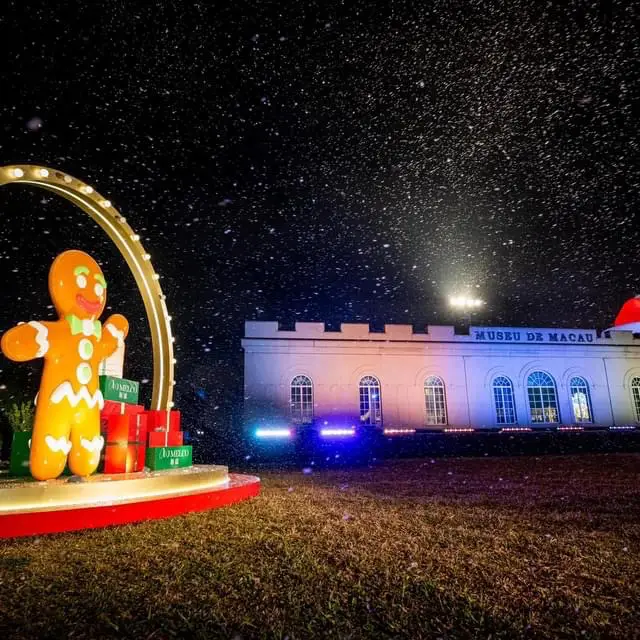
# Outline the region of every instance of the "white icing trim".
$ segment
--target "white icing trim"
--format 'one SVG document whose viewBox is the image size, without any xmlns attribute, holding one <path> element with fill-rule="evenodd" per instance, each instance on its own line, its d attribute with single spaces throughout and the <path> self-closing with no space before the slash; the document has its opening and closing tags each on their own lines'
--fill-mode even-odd
<svg viewBox="0 0 640 640">
<path fill-rule="evenodd" d="M 57 439 L 50 435 L 45 436 L 45 442 L 49 448 L 51 450 L 55 452 L 62 451 L 66 455 L 68 454 L 71 448 L 71 443 L 65 436 L 61 436 Z"/>
<path fill-rule="evenodd" d="M 36 357 L 43 357 L 47 352 L 49 348 L 48 335 L 48 328 L 41 323 L 36 321 L 31 321 L 27 324 L 35 329 L 36 329 L 37 333 L 35 337 L 35 340 L 39 347 Z"/>
<path fill-rule="evenodd" d="M 65 381 L 56 388 L 51 394 L 50 401 L 54 404 L 58 404 L 66 397 L 72 407 L 76 407 L 81 400 L 84 400 L 88 407 L 93 408 L 97 404 L 101 411 L 104 406 L 104 401 L 102 393 L 100 389 L 96 390 L 92 397 L 84 384 L 76 394 L 73 389 L 72 385 L 69 381 Z"/>
<path fill-rule="evenodd" d="M 80 441 L 81 446 L 88 451 L 93 452 L 99 452 L 102 450 L 104 443 L 104 438 L 101 436 L 95 436 L 92 440 L 81 438 Z"/>
<path fill-rule="evenodd" d="M 119 347 L 123 346 L 124 342 L 124 331 L 117 329 L 112 323 L 108 323 L 104 326 L 109 332 L 117 341 L 117 346 Z"/>
</svg>

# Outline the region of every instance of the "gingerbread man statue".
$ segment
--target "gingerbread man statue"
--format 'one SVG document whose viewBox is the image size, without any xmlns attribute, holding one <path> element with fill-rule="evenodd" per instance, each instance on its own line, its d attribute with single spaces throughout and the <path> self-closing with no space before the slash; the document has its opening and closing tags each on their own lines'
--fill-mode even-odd
<svg viewBox="0 0 640 640">
<path fill-rule="evenodd" d="M 20 324 L 3 334 L 0 344 L 3 353 L 13 361 L 25 361 L 40 357 L 44 357 L 44 367 L 37 399 L 30 454 L 30 468 L 32 476 L 38 480 L 54 479 L 61 474 L 67 462 L 72 473 L 79 476 L 88 476 L 97 469 L 104 441 L 100 434 L 100 412 L 104 403 L 98 382 L 98 366 L 101 361 L 112 354 L 124 340 L 128 332 L 128 322 L 123 315 L 113 315 L 108 318 L 103 327 L 98 319 L 105 307 L 107 285 L 101 269 L 93 258 L 82 251 L 70 250 L 61 254 L 54 260 L 49 273 L 49 292 L 59 317 L 57 321 L 35 321 Z"/>
</svg>

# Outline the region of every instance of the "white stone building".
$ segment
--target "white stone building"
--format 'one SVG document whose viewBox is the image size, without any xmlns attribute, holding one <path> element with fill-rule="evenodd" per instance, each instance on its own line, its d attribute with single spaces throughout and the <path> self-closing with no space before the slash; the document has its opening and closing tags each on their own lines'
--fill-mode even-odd
<svg viewBox="0 0 640 640">
<path fill-rule="evenodd" d="M 599 336 L 595 330 L 471 327 L 468 334 L 456 334 L 452 326 L 428 326 L 425 333 L 414 333 L 411 325 L 386 325 L 384 332 L 371 332 L 368 324 L 342 324 L 340 331 L 326 331 L 324 323 L 296 323 L 295 330 L 279 330 L 277 322 L 245 322 L 244 350 L 245 420 L 246 428 L 287 428 L 316 419 L 337 426 L 359 425 L 388 430 L 475 429 L 546 428 L 563 425 L 606 426 L 640 423 L 640 338 L 629 332 L 608 331 Z"/>
</svg>

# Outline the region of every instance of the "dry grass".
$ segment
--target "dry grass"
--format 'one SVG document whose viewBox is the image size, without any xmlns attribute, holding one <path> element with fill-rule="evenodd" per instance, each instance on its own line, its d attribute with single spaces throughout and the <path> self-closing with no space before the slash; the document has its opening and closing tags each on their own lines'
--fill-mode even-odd
<svg viewBox="0 0 640 640">
<path fill-rule="evenodd" d="M 258 499 L 218 511 L 128 527 L 4 543 L 0 551 L 0 638 L 255 638 L 598 638 L 640 638 L 640 559 L 640 454 L 570 457 L 455 459 L 391 461 L 372 469 L 304 473 L 263 473 L 263 495 Z"/>
</svg>

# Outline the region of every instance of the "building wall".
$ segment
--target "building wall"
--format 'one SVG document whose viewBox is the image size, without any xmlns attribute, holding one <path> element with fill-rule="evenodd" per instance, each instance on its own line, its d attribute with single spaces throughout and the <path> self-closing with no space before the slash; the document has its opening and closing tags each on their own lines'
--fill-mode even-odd
<svg viewBox="0 0 640 640">
<path fill-rule="evenodd" d="M 248 426 L 290 423 L 290 383 L 296 375 L 306 375 L 313 381 L 314 415 L 332 422 L 359 424 L 359 380 L 369 374 L 380 381 L 384 427 L 426 428 L 424 381 L 428 375 L 438 375 L 445 383 L 449 427 L 497 427 L 492 387 L 494 376 L 503 375 L 512 381 L 518 425 L 531 424 L 527 395 L 526 380 L 531 371 L 545 371 L 555 379 L 561 423 L 570 424 L 574 421 L 568 381 L 577 374 L 589 382 L 594 423 L 604 425 L 630 423 L 636 420 L 629 383 L 634 374 L 640 376 L 640 341 L 629 334 L 614 332 L 599 337 L 591 330 L 505 329 L 489 334 L 482 328 L 472 328 L 468 334 L 455 334 L 453 327 L 429 326 L 426 333 L 414 333 L 411 325 L 387 325 L 384 332 L 371 332 L 366 324 L 343 324 L 340 331 L 326 331 L 323 323 L 297 323 L 294 331 L 280 331 L 276 322 L 246 322 L 243 344 L 245 352 L 245 420 Z M 491 342 L 487 336 L 497 336 L 502 342 Z"/>
</svg>

